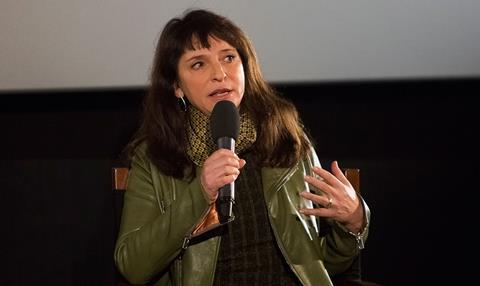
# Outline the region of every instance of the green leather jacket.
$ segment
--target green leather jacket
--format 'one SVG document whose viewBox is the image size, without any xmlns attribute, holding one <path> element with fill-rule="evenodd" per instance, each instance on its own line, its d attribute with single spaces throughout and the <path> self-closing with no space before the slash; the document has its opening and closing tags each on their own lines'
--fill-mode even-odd
<svg viewBox="0 0 480 286">
<path fill-rule="evenodd" d="M 164 175 L 151 163 L 145 154 L 145 150 L 141 149 L 133 159 L 124 200 L 124 206 L 121 225 L 114 256 L 117 267 L 127 280 L 134 284 L 154 283 L 154 285 L 212 285 L 220 243 L 220 237 L 212 237 L 195 244 L 188 245 L 192 236 L 201 235 L 217 225 L 211 224 L 193 234 L 200 224 L 210 212 L 212 207 L 208 205 L 202 193 L 198 177 L 191 181 L 175 179 Z M 313 149 L 311 153 L 293 168 L 262 168 L 261 172 L 264 196 L 267 204 L 269 219 L 277 242 L 286 260 L 303 285 L 333 285 L 329 276 L 345 271 L 359 251 L 356 239 L 337 224 L 332 223 L 332 230 L 324 237 L 318 237 L 317 217 L 301 215 L 297 210 L 301 207 L 311 206 L 311 202 L 297 195 L 309 187 L 304 180 L 304 174 L 312 174 L 311 169 L 314 165 L 320 165 Z M 363 238 L 367 237 L 370 213 L 368 207 L 362 200 L 367 225 L 363 233 Z"/>
</svg>

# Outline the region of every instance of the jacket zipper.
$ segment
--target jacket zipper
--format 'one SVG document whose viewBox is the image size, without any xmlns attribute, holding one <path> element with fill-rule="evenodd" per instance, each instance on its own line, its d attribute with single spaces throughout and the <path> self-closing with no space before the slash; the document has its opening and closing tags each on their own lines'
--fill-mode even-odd
<svg viewBox="0 0 480 286">
<path fill-rule="evenodd" d="M 188 247 L 192 238 L 194 237 L 193 233 L 197 226 L 198 225 L 194 225 L 187 233 L 184 237 L 184 239 L 182 243 L 181 251 L 179 256 L 180 260 L 182 256 Z M 200 219 L 200 222 L 203 221 L 210 211 L 212 206 L 208 206 L 204 213 L 203 214 Z"/>
</svg>

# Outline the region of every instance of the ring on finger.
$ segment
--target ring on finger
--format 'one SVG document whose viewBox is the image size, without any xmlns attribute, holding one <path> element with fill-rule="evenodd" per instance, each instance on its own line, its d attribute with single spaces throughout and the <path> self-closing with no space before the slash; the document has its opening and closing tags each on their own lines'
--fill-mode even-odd
<svg viewBox="0 0 480 286">
<path fill-rule="evenodd" d="M 331 197 L 329 197 L 328 199 L 328 203 L 325 205 L 325 209 L 326 208 L 328 209 L 332 207 L 333 201 Z"/>
</svg>

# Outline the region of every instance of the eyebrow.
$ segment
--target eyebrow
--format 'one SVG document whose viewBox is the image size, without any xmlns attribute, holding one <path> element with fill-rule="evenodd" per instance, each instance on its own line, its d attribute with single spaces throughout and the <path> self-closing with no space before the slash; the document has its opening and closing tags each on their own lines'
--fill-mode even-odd
<svg viewBox="0 0 480 286">
<path fill-rule="evenodd" d="M 189 62 L 200 59 L 206 56 L 204 55 L 206 54 L 201 54 L 199 55 L 193 56 L 185 60 L 187 62 Z M 234 48 L 227 48 L 223 49 L 219 51 L 220 53 L 231 52 L 236 52 L 236 49 Z"/>
</svg>

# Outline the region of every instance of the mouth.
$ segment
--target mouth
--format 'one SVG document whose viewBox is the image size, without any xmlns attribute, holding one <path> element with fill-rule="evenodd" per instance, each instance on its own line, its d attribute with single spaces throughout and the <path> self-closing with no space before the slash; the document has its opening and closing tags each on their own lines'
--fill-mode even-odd
<svg viewBox="0 0 480 286">
<path fill-rule="evenodd" d="M 231 93 L 232 90 L 230 89 L 223 88 L 221 89 L 217 89 L 213 91 L 213 92 L 208 95 L 214 97 L 219 97 L 226 96 Z"/>
</svg>

